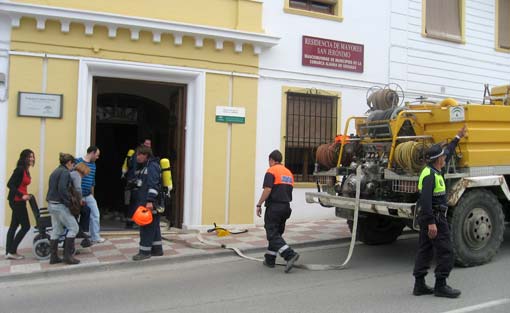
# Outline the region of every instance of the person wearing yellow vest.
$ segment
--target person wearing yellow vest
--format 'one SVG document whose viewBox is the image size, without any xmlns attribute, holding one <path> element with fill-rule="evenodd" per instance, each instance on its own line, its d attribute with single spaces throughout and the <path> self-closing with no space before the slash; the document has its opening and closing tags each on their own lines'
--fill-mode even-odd
<svg viewBox="0 0 510 313">
<path fill-rule="evenodd" d="M 445 166 L 454 154 L 457 144 L 466 134 L 466 126 L 464 126 L 444 150 L 441 145 L 435 144 L 427 150 L 426 156 L 429 163 L 422 171 L 419 178 L 418 189 L 420 193 L 419 204 L 421 208 L 417 218 L 420 226 L 419 245 L 413 272 L 415 279 L 413 294 L 417 296 L 428 294 L 433 294 L 438 297 L 457 298 L 461 294 L 460 290 L 451 288 L 446 282 L 453 267 L 454 260 L 449 227 L 446 215 L 448 210 L 447 199 L 447 191 L 443 175 Z M 434 288 L 428 287 L 424 281 L 435 252 L 436 264 L 435 273 L 436 279 Z"/>
<path fill-rule="evenodd" d="M 284 232 L 286 220 L 290 217 L 291 213 L 290 203 L 292 200 L 292 194 L 294 182 L 293 175 L 290 170 L 281 164 L 282 158 L 282 153 L 278 150 L 274 150 L 269 156 L 269 168 L 265 175 L 263 185 L 263 191 L 256 206 L 256 213 L 259 218 L 262 214 L 262 204 L 265 203 L 264 227 L 266 231 L 266 235 L 268 242 L 268 249 L 264 256 L 265 258 L 263 264 L 268 267 L 274 268 L 278 252 L 286 261 L 285 273 L 289 273 L 294 264 L 299 259 L 299 254 L 294 251 L 285 241 L 282 236 Z"/>
</svg>

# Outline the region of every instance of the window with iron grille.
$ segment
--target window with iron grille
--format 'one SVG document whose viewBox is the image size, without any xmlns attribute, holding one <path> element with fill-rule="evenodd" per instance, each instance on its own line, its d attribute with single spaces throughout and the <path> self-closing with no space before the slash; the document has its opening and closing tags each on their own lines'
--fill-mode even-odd
<svg viewBox="0 0 510 313">
<path fill-rule="evenodd" d="M 333 142 L 337 132 L 337 106 L 338 98 L 334 96 L 312 95 L 308 94 L 288 92 L 287 97 L 286 129 L 285 146 L 285 164 L 294 174 L 295 182 L 314 182 L 313 172 L 314 168 L 316 148 L 321 144 Z"/>
<path fill-rule="evenodd" d="M 288 5 L 292 8 L 305 10 L 322 13 L 329 14 L 335 14 L 335 7 L 337 4 L 337 0 L 290 0 Z"/>
</svg>

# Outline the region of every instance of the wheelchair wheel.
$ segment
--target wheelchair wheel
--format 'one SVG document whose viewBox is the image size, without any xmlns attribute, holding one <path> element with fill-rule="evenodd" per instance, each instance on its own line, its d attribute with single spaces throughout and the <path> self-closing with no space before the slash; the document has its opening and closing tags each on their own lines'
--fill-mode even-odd
<svg viewBox="0 0 510 313">
<path fill-rule="evenodd" d="M 35 241 L 34 240 L 32 251 L 35 257 L 39 260 L 44 260 L 49 259 L 50 255 L 50 240 L 47 238 L 42 238 Z"/>
</svg>

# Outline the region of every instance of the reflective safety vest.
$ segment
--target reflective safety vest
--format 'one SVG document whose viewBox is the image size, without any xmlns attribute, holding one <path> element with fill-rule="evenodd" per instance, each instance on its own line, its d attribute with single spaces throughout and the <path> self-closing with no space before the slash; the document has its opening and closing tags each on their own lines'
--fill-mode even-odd
<svg viewBox="0 0 510 313">
<path fill-rule="evenodd" d="M 274 184 L 277 185 L 283 185 L 281 184 L 289 185 L 293 187 L 294 185 L 294 181 L 293 174 L 286 167 L 281 164 L 275 164 L 275 165 L 271 167 L 266 171 L 269 173 L 273 175 L 275 179 Z"/>
<path fill-rule="evenodd" d="M 418 186 L 418 190 L 421 192 L 423 185 L 423 181 L 425 177 L 429 176 L 432 172 L 434 173 L 434 177 L 435 185 L 433 192 L 433 196 L 441 196 L 446 194 L 446 187 L 444 179 L 442 175 L 436 171 L 431 169 L 428 165 L 422 171 L 419 178 Z"/>
</svg>

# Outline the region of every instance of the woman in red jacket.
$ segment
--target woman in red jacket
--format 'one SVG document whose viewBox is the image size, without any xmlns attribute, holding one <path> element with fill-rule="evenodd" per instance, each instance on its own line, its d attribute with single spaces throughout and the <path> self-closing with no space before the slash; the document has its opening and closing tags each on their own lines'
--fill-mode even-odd
<svg viewBox="0 0 510 313">
<path fill-rule="evenodd" d="M 25 149 L 21 153 L 15 169 L 8 182 L 7 186 L 9 190 L 8 198 L 9 204 L 12 210 L 12 217 L 9 229 L 7 233 L 6 248 L 6 259 L 20 260 L 25 257 L 17 254 L 17 250 L 18 246 L 30 228 L 30 224 L 28 215 L 26 202 L 30 199 L 30 195 L 28 194 L 27 187 L 31 182 L 31 178 L 29 168 L 34 166 L 35 162 L 35 156 L 33 151 L 29 149 Z M 16 234 L 16 230 L 20 224 L 21 228 Z"/>
</svg>

